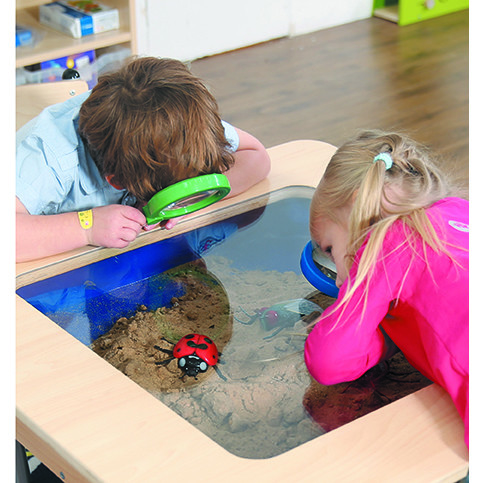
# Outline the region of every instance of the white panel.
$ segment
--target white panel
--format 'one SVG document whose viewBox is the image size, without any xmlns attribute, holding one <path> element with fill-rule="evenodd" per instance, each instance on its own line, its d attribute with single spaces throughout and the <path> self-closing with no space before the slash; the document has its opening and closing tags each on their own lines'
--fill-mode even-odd
<svg viewBox="0 0 483 483">
<path fill-rule="evenodd" d="M 243 47 L 289 35 L 297 35 L 369 17 L 372 15 L 372 0 L 247 0 L 241 1 L 225 0 L 136 0 L 138 48 L 140 54 L 177 58 L 186 61 Z"/>
<path fill-rule="evenodd" d="M 145 54 L 177 58 L 181 60 L 188 60 L 227 51 L 283 36 L 288 34 L 289 15 L 288 0 L 246 0 L 240 2 L 217 0 L 179 0 L 175 1 L 161 0 L 147 0 L 147 17 L 148 39 Z"/>
<path fill-rule="evenodd" d="M 373 0 L 343 0 L 339 1 L 329 0 L 291 0 L 291 14 L 290 35 L 297 35 L 339 25 L 366 18 L 372 16 L 372 12 Z"/>
</svg>

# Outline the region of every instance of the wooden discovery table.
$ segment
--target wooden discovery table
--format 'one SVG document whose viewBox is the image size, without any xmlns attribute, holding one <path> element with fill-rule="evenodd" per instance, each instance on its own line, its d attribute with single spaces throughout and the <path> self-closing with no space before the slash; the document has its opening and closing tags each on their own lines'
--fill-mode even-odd
<svg viewBox="0 0 483 483">
<path fill-rule="evenodd" d="M 463 425 L 449 396 L 434 384 L 287 452 L 269 459 L 255 460 L 237 457 L 225 450 L 94 353 L 21 298 L 16 296 L 17 321 L 16 326 L 16 438 L 65 482 L 131 482 L 186 481 L 200 482 L 209 481 L 245 482 L 252 478 L 259 482 L 307 481 L 360 482 L 453 482 L 465 476 L 468 468 L 468 452 L 464 442 Z M 240 196 L 220 202 L 182 221 L 172 231 L 158 230 L 140 235 L 128 250 L 193 229 L 201 224 L 215 221 L 221 208 L 230 207 L 236 212 L 238 203 L 286 186 L 295 185 L 316 186 L 335 148 L 319 141 L 295 141 L 271 148 L 272 170 L 268 178 Z M 96 248 L 78 250 L 42 260 L 17 264 L 17 287 L 117 254 L 122 250 Z"/>
</svg>

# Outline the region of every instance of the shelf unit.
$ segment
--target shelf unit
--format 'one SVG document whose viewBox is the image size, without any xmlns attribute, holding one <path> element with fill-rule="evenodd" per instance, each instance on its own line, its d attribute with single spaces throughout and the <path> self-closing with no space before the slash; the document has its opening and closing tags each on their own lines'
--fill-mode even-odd
<svg viewBox="0 0 483 483">
<path fill-rule="evenodd" d="M 16 49 L 16 68 L 91 50 L 95 50 L 116 45 L 121 45 L 129 48 L 133 54 L 137 53 L 135 25 L 135 0 L 109 0 L 101 2 L 118 9 L 120 18 L 120 29 L 86 36 L 79 39 L 75 39 L 39 23 L 38 6 L 52 2 L 45 0 L 16 0 L 16 23 L 18 24 L 32 27 L 35 31 L 40 33 L 40 39 L 37 44 L 32 47 L 22 47 Z"/>
<path fill-rule="evenodd" d="M 469 0 L 397 0 L 374 0 L 373 9 L 373 16 L 394 22 L 402 26 L 448 14 L 469 8 Z"/>
</svg>

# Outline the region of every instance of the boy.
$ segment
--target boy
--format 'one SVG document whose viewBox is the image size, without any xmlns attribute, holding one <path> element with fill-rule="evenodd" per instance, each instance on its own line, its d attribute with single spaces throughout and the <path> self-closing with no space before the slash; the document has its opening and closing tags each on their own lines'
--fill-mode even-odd
<svg viewBox="0 0 483 483">
<path fill-rule="evenodd" d="M 17 132 L 16 238 L 17 262 L 48 256 L 88 245 L 122 248 L 130 244 L 146 225 L 146 219 L 139 209 L 158 191 L 176 182 L 202 174 L 223 173 L 229 178 L 231 189 L 230 196 L 235 196 L 266 177 L 270 168 L 270 158 L 262 144 L 249 134 L 221 121 L 216 101 L 199 79 L 177 60 L 141 57 L 132 59 L 118 71 L 101 76 L 97 85 L 91 91 L 50 107 Z M 176 222 L 168 219 L 164 227 L 172 228 Z"/>
</svg>

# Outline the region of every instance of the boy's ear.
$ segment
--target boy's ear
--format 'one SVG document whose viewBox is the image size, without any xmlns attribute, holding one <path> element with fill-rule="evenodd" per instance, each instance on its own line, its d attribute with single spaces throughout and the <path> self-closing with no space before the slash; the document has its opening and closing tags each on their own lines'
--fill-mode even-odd
<svg viewBox="0 0 483 483">
<path fill-rule="evenodd" d="M 106 175 L 105 179 L 111 186 L 118 190 L 123 190 L 124 188 L 118 184 L 116 182 L 113 174 L 109 174 L 111 175 Z"/>
</svg>

